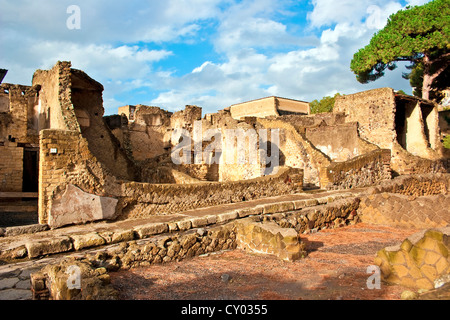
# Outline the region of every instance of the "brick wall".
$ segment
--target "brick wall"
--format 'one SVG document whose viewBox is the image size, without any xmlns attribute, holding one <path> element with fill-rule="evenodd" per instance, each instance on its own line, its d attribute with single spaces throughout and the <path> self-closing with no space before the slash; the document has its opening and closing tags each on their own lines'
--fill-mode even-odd
<svg viewBox="0 0 450 320">
<path fill-rule="evenodd" d="M 22 191 L 23 167 L 23 148 L 17 147 L 17 143 L 8 143 L 4 146 L 0 146 L 0 191 L 7 192 L 18 192 Z"/>
</svg>

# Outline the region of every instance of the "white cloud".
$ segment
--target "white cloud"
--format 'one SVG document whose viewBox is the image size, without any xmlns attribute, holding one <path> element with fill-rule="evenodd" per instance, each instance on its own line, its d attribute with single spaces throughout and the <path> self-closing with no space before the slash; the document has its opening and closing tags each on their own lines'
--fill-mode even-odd
<svg viewBox="0 0 450 320">
<path fill-rule="evenodd" d="M 77 0 L 81 10 L 81 30 L 75 31 L 66 29 L 66 7 L 74 1 L 0 0 L 2 20 L 0 67 L 7 67 L 10 71 L 7 76 L 7 82 L 29 84 L 35 68 L 51 68 L 57 60 L 71 60 L 73 68 L 82 69 L 105 86 L 104 99 L 105 107 L 111 106 L 110 112 L 116 112 L 119 105 L 133 102 L 123 101 L 127 94 L 142 93 L 143 100 L 138 103 L 156 105 L 172 110 L 178 110 L 188 103 L 203 106 L 204 112 L 213 112 L 238 102 L 273 95 L 309 101 L 339 92 L 350 93 L 388 85 L 408 92 L 408 82 L 401 79 L 401 69 L 387 73 L 386 77 L 367 85 L 359 84 L 349 67 L 353 54 L 368 43 L 373 34 L 385 25 L 388 16 L 402 7 L 397 0 L 312 0 L 313 8 L 308 15 L 308 24 L 302 32 L 294 33 L 289 18 L 298 14 L 290 10 L 291 0 L 171 0 L 167 1 L 133 0 L 122 2 Z M 170 44 L 183 42 L 195 44 L 201 41 L 209 41 L 216 51 L 196 60 L 196 65 L 189 65 L 185 74 L 179 72 L 176 67 L 161 63 L 176 58 L 181 62 L 186 54 L 186 63 L 198 52 L 189 53 L 168 49 Z M 408 0 L 409 4 L 423 4 L 424 0 Z"/>
</svg>

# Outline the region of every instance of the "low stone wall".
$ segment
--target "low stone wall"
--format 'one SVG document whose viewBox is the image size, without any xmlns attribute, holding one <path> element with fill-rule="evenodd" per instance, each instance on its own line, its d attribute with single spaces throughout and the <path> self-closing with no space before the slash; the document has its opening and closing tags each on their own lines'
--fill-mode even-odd
<svg viewBox="0 0 450 320">
<path fill-rule="evenodd" d="M 384 193 L 396 193 L 415 197 L 442 194 L 447 194 L 450 189 L 450 174 L 442 173 L 435 173 L 433 174 L 423 174 L 400 176 L 388 181 L 384 181 L 375 186 L 369 188 L 368 192 L 369 194 Z"/>
<path fill-rule="evenodd" d="M 119 196 L 119 214 L 118 219 L 143 218 L 153 215 L 175 213 L 197 208 L 229 203 L 233 203 L 266 197 L 289 194 L 302 191 L 302 183 L 303 177 L 301 169 L 287 168 L 283 168 L 275 175 L 268 176 L 249 180 L 226 182 L 227 183 L 210 182 L 191 184 L 180 184 L 176 185 L 158 184 L 151 184 L 132 182 L 124 182 L 122 185 L 123 194 Z"/>
<path fill-rule="evenodd" d="M 147 266 L 151 264 L 178 261 L 203 254 L 230 249 L 235 249 L 237 245 L 236 238 L 236 228 L 234 222 L 208 229 L 201 228 L 196 230 L 188 231 L 183 234 L 176 233 L 135 241 L 124 242 L 78 258 L 68 258 L 56 264 L 47 266 L 37 273 L 31 275 L 33 299 L 38 300 L 62 300 L 117 299 L 117 293 L 110 285 L 108 272 L 140 266 Z M 69 288 L 68 283 L 69 274 L 68 267 L 73 269 L 79 267 L 79 272 L 75 278 L 80 280 L 78 287 Z"/>
<path fill-rule="evenodd" d="M 398 284 L 417 289 L 434 289 L 441 285 L 439 281 L 440 277 L 450 274 L 450 227 L 436 229 L 428 229 L 414 235 L 405 240 L 398 246 L 385 248 L 379 251 L 374 263 L 380 267 L 382 279 L 389 283 Z"/>
<path fill-rule="evenodd" d="M 450 205 L 450 195 L 445 195 L 441 194 L 437 195 L 421 196 L 412 201 L 411 196 L 389 193 L 381 193 L 362 198 L 358 211 L 358 215 L 362 222 L 373 224 L 381 224 L 398 227 L 407 227 L 420 229 L 434 227 L 442 227 L 450 224 L 450 215 L 449 211 Z"/>
<path fill-rule="evenodd" d="M 375 150 L 367 154 L 365 154 L 344 162 L 334 162 L 329 165 L 326 172 L 328 182 L 327 189 L 333 190 L 338 189 L 347 189 L 359 187 L 364 187 L 372 185 L 383 180 L 391 179 L 390 162 L 390 150 L 385 149 Z"/>
<path fill-rule="evenodd" d="M 357 223 L 359 220 L 357 215 L 357 211 L 360 201 L 358 197 L 354 197 L 344 199 L 336 200 L 326 205 L 308 207 L 315 204 L 319 205 L 315 199 L 296 201 L 294 203 L 296 211 L 283 213 L 274 214 L 264 218 L 275 222 L 283 228 L 293 228 L 300 234 L 305 234 L 318 231 L 324 229 L 341 227 Z"/>
</svg>

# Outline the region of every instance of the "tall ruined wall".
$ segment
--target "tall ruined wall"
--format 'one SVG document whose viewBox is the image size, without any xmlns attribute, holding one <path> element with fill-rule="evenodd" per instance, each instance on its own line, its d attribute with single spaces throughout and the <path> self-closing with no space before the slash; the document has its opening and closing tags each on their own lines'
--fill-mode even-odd
<svg viewBox="0 0 450 320">
<path fill-rule="evenodd" d="M 378 149 L 378 147 L 359 138 L 357 130 L 357 123 L 348 123 L 344 124 L 327 126 L 322 126 L 311 128 L 306 128 L 306 138 L 317 148 L 324 153 L 334 161 L 346 161 L 371 151 Z"/>
<path fill-rule="evenodd" d="M 395 128 L 395 100 L 394 91 L 390 88 L 381 88 L 344 96 L 337 97 L 333 112 L 342 112 L 346 114 L 346 122 L 357 122 L 360 137 L 375 144 L 381 148 L 388 149 L 392 149 L 396 137 Z"/>
<path fill-rule="evenodd" d="M 127 139 L 128 141 L 123 140 L 124 145 L 128 144 L 134 160 L 141 161 L 158 156 L 166 152 L 165 148 L 166 148 L 170 138 L 167 138 L 167 133 L 170 126 L 170 119 L 171 113 L 156 107 L 137 105 L 134 112 L 133 119 L 128 122 L 127 131 L 126 135 L 121 139 Z"/>
<path fill-rule="evenodd" d="M 58 62 L 51 70 L 36 70 L 33 76 L 32 84 L 40 86 L 39 96 L 40 112 L 39 121 L 40 125 L 39 130 L 47 128 L 69 130 L 78 130 L 80 129 L 74 113 L 71 101 L 71 62 Z"/>
<path fill-rule="evenodd" d="M 280 129 L 280 150 L 283 154 L 285 160 L 284 165 L 294 168 L 300 168 L 304 170 L 304 185 L 325 187 L 328 183 L 324 174 L 326 174 L 326 168 L 331 164 L 331 160 L 327 156 L 317 149 L 289 123 L 281 120 L 258 119 L 258 121 L 264 128 L 271 129 Z"/>
<path fill-rule="evenodd" d="M 339 97 L 336 99 L 334 111 L 345 113 L 347 122 L 353 121 L 358 123 L 358 130 L 360 137 L 384 149 L 392 149 L 392 159 L 391 168 L 398 174 L 419 173 L 431 169 L 427 172 L 442 172 L 446 170 L 443 161 L 442 145 L 439 139 L 438 115 L 437 108 L 432 102 L 409 96 L 395 94 L 391 88 L 381 88 Z"/>
<path fill-rule="evenodd" d="M 87 138 L 91 152 L 116 176 L 123 179 L 133 179 L 135 174 L 133 164 L 122 149 L 102 118 L 104 111 L 102 104 L 102 96 L 103 86 L 79 70 L 71 69 L 71 62 L 59 62 L 50 70 L 37 70 L 33 77 L 33 85 L 40 85 L 39 102 L 41 111 L 40 119 L 46 121 L 40 121 L 40 129 L 58 129 L 76 131 L 80 132 Z"/>
<path fill-rule="evenodd" d="M 66 188 L 68 184 L 74 185 L 88 193 L 104 196 L 114 195 L 116 196 L 120 194 L 120 187 L 116 182 L 116 178 L 110 174 L 106 168 L 98 160 L 92 153 L 89 148 L 87 139 L 82 136 L 80 132 L 75 131 L 48 129 L 40 131 L 40 151 L 39 174 L 39 223 L 47 223 L 52 209 L 52 202 L 60 197 Z M 67 207 L 67 215 L 77 217 L 81 213 Z"/>
<path fill-rule="evenodd" d="M 38 123 L 36 106 L 37 102 L 38 88 L 27 86 L 7 84 L 0 84 L 0 191 L 8 192 L 11 191 L 18 192 L 23 191 L 23 179 L 29 174 L 24 171 L 24 147 L 32 148 L 38 146 Z"/>
</svg>

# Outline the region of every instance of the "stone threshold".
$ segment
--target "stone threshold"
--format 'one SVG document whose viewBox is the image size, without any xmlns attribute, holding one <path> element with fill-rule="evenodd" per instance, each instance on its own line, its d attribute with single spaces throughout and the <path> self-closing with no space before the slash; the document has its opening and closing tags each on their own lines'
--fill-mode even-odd
<svg viewBox="0 0 450 320">
<path fill-rule="evenodd" d="M 111 222 L 100 222 L 51 230 L 45 225 L 34 225 L 20 228 L 14 227 L 3 232 L 6 236 L 0 238 L 0 259 L 7 263 L 13 263 L 24 260 L 36 259 L 51 255 L 72 252 L 124 242 L 144 239 L 168 233 L 181 232 L 198 228 L 223 224 L 250 216 L 261 216 L 292 212 L 315 206 L 325 205 L 339 199 L 359 196 L 366 189 L 351 189 L 353 190 L 325 191 L 314 193 L 304 193 L 266 198 L 243 202 L 196 209 L 172 215 L 160 216 L 155 216 L 145 219 L 127 220 Z"/>
</svg>

